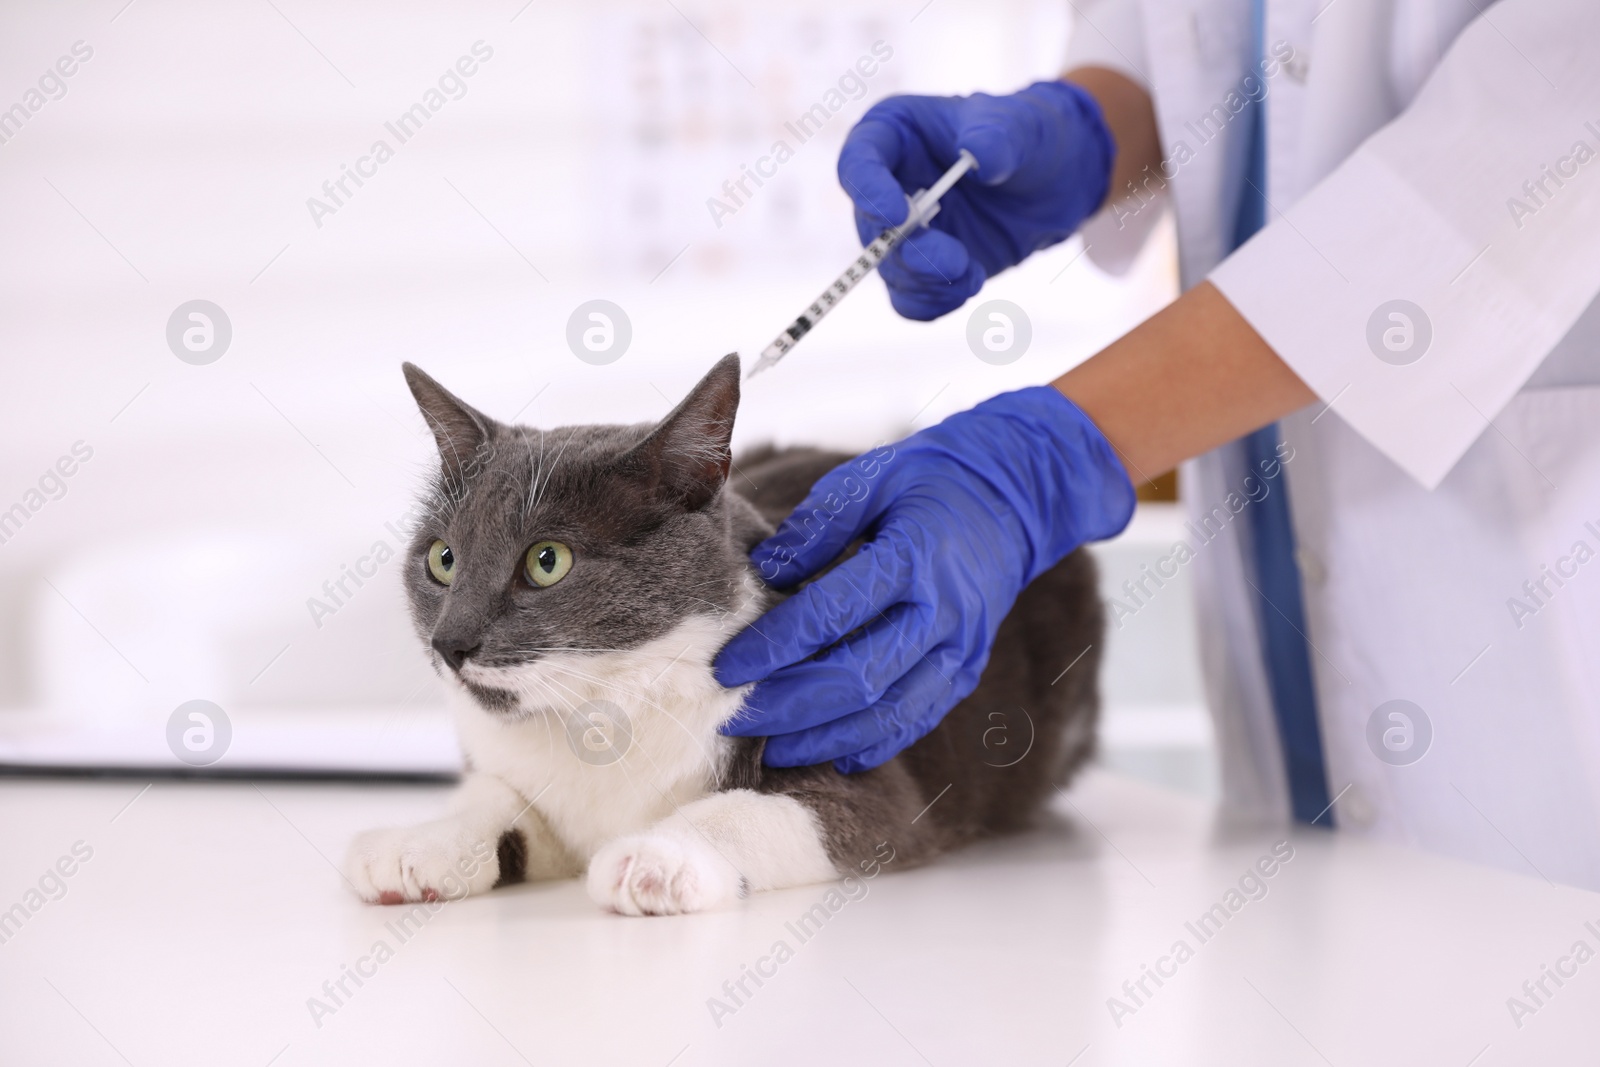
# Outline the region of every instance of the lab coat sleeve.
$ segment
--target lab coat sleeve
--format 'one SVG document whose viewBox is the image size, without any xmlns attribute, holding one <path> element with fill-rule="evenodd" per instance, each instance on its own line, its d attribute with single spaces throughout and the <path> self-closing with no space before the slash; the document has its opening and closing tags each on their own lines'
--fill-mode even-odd
<svg viewBox="0 0 1600 1067">
<path fill-rule="evenodd" d="M 1409 106 L 1285 212 L 1270 208 L 1271 223 L 1215 270 L 1210 278 L 1259 333 L 1335 413 L 1425 487 L 1436 486 L 1600 292 L 1600 5 L 1593 0 L 1500 0 L 1464 30 Z"/>
<path fill-rule="evenodd" d="M 1150 85 L 1142 14 L 1138 0 L 1078 0 L 1073 5 L 1073 21 L 1064 70 L 1068 72 L 1081 67 L 1098 67 L 1114 70 L 1148 90 Z M 1159 202 L 1155 209 L 1119 215 L 1109 204 L 1084 223 L 1080 231 L 1089 260 L 1106 272 L 1117 276 L 1128 272 L 1164 213 L 1166 198 L 1164 188 L 1153 191 Z"/>
</svg>

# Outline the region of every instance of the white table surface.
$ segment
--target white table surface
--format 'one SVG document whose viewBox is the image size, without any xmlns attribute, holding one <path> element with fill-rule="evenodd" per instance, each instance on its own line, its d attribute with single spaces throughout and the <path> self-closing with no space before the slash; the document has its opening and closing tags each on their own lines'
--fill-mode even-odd
<svg viewBox="0 0 1600 1067">
<path fill-rule="evenodd" d="M 0 781 L 0 909 L 11 907 L 79 840 L 94 853 L 0 950 L 0 1062 L 7 1065 L 604 1064 L 689 1067 L 704 1064 L 1260 1064 L 1289 1065 L 1594 1063 L 1600 1043 L 1600 959 L 1588 961 L 1518 1027 L 1505 1002 L 1581 939 L 1600 949 L 1600 896 L 1319 831 L 1293 833 L 1294 857 L 1204 945 L 1188 929 L 1283 834 L 1217 832 L 1203 805 L 1097 771 L 1057 805 L 1061 818 L 1040 832 L 971 849 L 922 871 L 883 874 L 802 945 L 785 927 L 824 896 L 825 886 L 759 895 L 726 914 L 630 920 L 597 911 L 576 882 L 521 886 L 443 906 L 403 945 L 385 926 L 400 910 L 358 904 L 332 868 L 355 830 L 430 816 L 443 800 L 442 788 L 114 782 Z M 1137 1012 L 1115 1025 L 1106 1002 L 1181 937 L 1197 949 Z M 315 1025 L 306 1001 L 381 938 L 397 949 L 336 1012 Z M 782 938 L 796 951 L 735 1013 L 715 1025 L 706 1001 Z"/>
</svg>

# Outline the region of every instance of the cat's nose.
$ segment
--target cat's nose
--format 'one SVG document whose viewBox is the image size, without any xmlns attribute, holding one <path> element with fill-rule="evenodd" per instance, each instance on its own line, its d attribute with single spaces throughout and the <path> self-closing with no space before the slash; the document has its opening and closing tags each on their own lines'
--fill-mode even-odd
<svg viewBox="0 0 1600 1067">
<path fill-rule="evenodd" d="M 433 648 L 453 670 L 459 672 L 466 660 L 480 649 L 481 645 L 475 638 L 444 634 L 433 636 L 431 643 Z"/>
</svg>

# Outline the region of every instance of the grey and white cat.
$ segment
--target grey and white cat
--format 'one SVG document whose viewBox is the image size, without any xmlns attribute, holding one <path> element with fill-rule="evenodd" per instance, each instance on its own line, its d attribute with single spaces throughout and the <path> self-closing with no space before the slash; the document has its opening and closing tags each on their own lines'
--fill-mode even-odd
<svg viewBox="0 0 1600 1067">
<path fill-rule="evenodd" d="M 419 826 L 364 832 L 350 847 L 346 874 L 364 899 L 386 903 L 450 898 L 524 880 L 582 877 L 597 904 L 627 914 L 681 914 L 726 906 L 750 891 L 817 883 L 892 862 L 907 868 L 974 839 L 1023 828 L 1094 748 L 1103 614 L 1092 561 L 1081 549 L 1030 584 L 1005 620 L 980 683 L 930 734 L 881 768 L 846 776 L 827 765 L 781 770 L 761 765 L 762 741 L 724 738 L 718 728 L 739 713 L 747 690 L 721 688 L 710 669 L 719 647 L 781 597 L 760 581 L 746 556 L 822 474 L 850 457 L 808 449 L 760 450 L 732 464 L 730 438 L 739 399 L 739 360 L 730 354 L 658 425 L 595 425 L 544 430 L 499 424 L 463 403 L 412 364 L 404 375 L 440 447 L 441 467 L 404 566 L 414 623 L 447 687 L 466 760 L 466 774 L 444 817 Z M 894 463 L 892 446 L 861 462 Z"/>
</svg>

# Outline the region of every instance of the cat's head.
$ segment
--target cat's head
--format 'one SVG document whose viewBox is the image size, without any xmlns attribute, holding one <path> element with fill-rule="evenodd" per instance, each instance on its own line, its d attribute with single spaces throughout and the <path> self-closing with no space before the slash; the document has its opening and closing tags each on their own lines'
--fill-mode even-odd
<svg viewBox="0 0 1600 1067">
<path fill-rule="evenodd" d="M 682 402 L 657 424 L 568 426 L 544 430 L 498 423 L 464 403 L 412 364 L 404 364 L 405 377 L 437 442 L 442 465 L 424 500 L 407 558 L 406 581 L 414 622 L 440 671 L 452 674 L 480 704 L 496 713 L 513 714 L 529 706 L 528 677 L 543 659 L 634 650 L 696 616 L 725 620 L 749 608 L 752 584 L 746 551 L 765 531 L 758 514 L 725 486 L 731 462 L 730 439 L 739 399 L 739 357 L 731 354 L 719 361 Z"/>
</svg>

